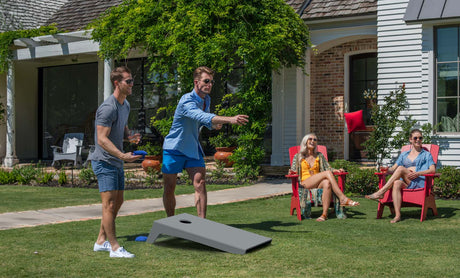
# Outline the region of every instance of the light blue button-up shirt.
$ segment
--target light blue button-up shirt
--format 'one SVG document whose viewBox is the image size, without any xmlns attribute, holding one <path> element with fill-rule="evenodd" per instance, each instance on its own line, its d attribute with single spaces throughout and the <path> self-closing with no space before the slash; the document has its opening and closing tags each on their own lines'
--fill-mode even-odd
<svg viewBox="0 0 460 278">
<path fill-rule="evenodd" d="M 209 112 L 211 99 L 209 95 L 206 95 L 204 100 L 193 90 L 193 91 L 182 96 L 176 108 L 172 125 L 168 135 L 165 138 L 163 146 L 163 150 L 171 150 L 178 151 L 188 157 L 195 159 L 199 159 L 200 153 L 204 156 L 203 151 L 198 139 L 200 127 L 205 125 L 208 129 L 212 129 L 212 118 L 216 116 L 215 114 Z M 205 102 L 207 104 L 203 110 Z"/>
<path fill-rule="evenodd" d="M 422 150 L 414 160 L 413 162 L 417 165 L 415 171 L 417 172 L 421 171 L 428 170 L 431 165 L 435 165 L 433 158 L 430 152 L 427 151 L 423 149 Z M 423 187 L 425 182 L 425 178 L 424 176 L 420 176 L 411 181 L 407 188 L 410 189 L 422 188 Z M 410 152 L 410 150 L 405 152 L 401 153 L 396 162 L 397 166 L 404 166 L 404 161 L 408 156 Z"/>
</svg>

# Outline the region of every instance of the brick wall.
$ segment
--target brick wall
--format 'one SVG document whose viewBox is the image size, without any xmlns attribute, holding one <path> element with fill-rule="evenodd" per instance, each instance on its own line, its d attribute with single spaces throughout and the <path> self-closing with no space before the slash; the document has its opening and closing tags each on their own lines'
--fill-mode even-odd
<svg viewBox="0 0 460 278">
<path fill-rule="evenodd" d="M 343 151 L 344 147 L 344 120 L 343 116 L 344 98 L 344 57 L 346 53 L 372 49 L 377 49 L 377 39 L 364 39 L 342 44 L 334 47 L 312 56 L 311 63 L 311 101 L 310 105 L 311 125 L 311 131 L 317 134 L 319 140 L 319 144 L 328 146 L 328 152 L 335 151 L 334 159 L 343 159 L 344 155 Z"/>
</svg>

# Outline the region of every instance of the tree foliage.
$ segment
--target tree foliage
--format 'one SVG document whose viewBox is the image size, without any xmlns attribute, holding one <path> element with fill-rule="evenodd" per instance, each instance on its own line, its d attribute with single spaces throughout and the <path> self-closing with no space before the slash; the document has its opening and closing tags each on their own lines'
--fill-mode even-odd
<svg viewBox="0 0 460 278">
<path fill-rule="evenodd" d="M 225 96 L 232 106 L 226 108 L 220 107 L 217 112 L 221 115 L 232 116 L 238 114 L 246 114 L 250 116 L 250 123 L 245 126 L 233 128 L 239 135 L 239 146 L 234 155 L 236 161 L 235 166 L 239 170 L 250 169 L 254 173 L 264 155 L 262 142 L 267 123 L 271 117 L 271 74 L 282 67 L 296 66 L 304 68 L 306 49 L 310 45 L 308 29 L 293 9 L 282 0 L 266 0 L 262 1 L 250 0 L 222 0 L 218 1 L 204 0 L 139 0 L 128 1 L 108 11 L 93 24 L 93 38 L 100 43 L 100 55 L 104 58 L 126 59 L 134 49 L 146 52 L 150 63 L 151 72 L 169 73 L 165 77 L 180 83 L 182 93 L 189 92 L 193 87 L 193 70 L 199 66 L 205 65 L 215 70 L 224 81 L 237 67 L 244 67 L 244 72 L 236 94 Z M 162 129 L 172 121 L 165 120 L 155 123 L 162 124 Z M 164 112 L 171 111 L 168 107 Z"/>
<path fill-rule="evenodd" d="M 368 158 L 377 161 L 377 168 L 382 164 L 383 160 L 390 158 L 393 150 L 398 150 L 408 143 L 411 130 L 417 127 L 417 121 L 413 119 L 411 115 L 402 116 L 402 113 L 408 106 L 405 90 L 404 84 L 398 90 L 390 91 L 390 94 L 384 97 L 383 104 L 373 106 L 372 111 L 371 118 L 374 124 L 374 128 L 370 135 L 369 139 L 362 144 L 368 153 Z M 433 127 L 430 123 L 424 123 L 420 128 L 425 139 L 423 143 L 431 143 L 434 132 L 438 126 Z"/>
</svg>

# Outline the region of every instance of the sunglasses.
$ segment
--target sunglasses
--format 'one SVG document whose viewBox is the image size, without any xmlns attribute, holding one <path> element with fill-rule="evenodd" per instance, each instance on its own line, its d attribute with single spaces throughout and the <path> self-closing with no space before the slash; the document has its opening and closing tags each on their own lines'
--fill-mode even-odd
<svg viewBox="0 0 460 278">
<path fill-rule="evenodd" d="M 130 85 L 133 84 L 134 80 L 132 79 L 127 79 L 125 80 L 124 80 L 126 84 Z"/>
<path fill-rule="evenodd" d="M 308 138 L 307 141 L 312 141 L 316 142 L 317 140 L 317 138 Z"/>
<path fill-rule="evenodd" d="M 423 140 L 423 137 L 421 136 L 419 137 L 413 137 L 413 140 L 419 140 L 417 139 L 422 140 Z"/>
<path fill-rule="evenodd" d="M 203 79 L 205 80 L 201 80 L 206 84 L 207 84 L 211 83 L 212 85 L 216 83 L 215 82 L 214 80 L 207 79 Z"/>
</svg>

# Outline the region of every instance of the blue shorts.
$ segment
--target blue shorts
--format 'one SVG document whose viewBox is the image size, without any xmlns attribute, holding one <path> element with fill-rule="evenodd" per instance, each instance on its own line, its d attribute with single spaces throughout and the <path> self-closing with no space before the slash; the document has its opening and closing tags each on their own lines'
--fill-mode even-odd
<svg viewBox="0 0 460 278">
<path fill-rule="evenodd" d="M 202 155 L 200 153 L 200 158 L 196 159 L 190 158 L 177 151 L 171 150 L 164 150 L 163 155 L 162 172 L 166 174 L 173 174 L 182 173 L 183 169 L 196 167 L 205 167 L 205 163 Z"/>
<path fill-rule="evenodd" d="M 119 168 L 112 165 L 104 161 L 90 161 L 94 172 L 97 177 L 99 189 L 99 192 L 119 190 L 124 190 L 125 181 L 124 180 L 124 172 L 123 168 Z"/>
</svg>

